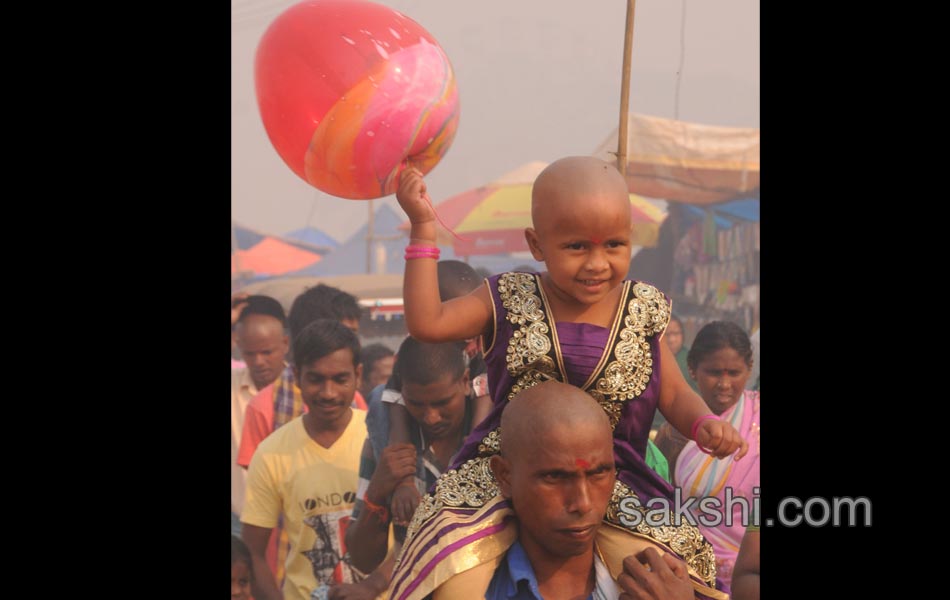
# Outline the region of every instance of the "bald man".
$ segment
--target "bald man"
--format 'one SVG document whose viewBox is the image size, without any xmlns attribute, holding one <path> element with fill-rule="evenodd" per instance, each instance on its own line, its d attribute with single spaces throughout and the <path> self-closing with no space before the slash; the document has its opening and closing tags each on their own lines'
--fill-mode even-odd
<svg viewBox="0 0 950 600">
<path fill-rule="evenodd" d="M 612 436 L 609 420 L 596 401 L 576 387 L 551 381 L 533 387 L 518 394 L 504 411 L 501 422 L 501 453 L 493 456 L 490 463 L 502 495 L 509 500 L 517 518 L 518 535 L 493 577 L 486 594 L 486 599 L 531 598 L 615 598 L 621 592 L 603 561 L 595 553 L 595 538 L 602 524 L 615 483 Z M 629 568 L 622 577 L 627 585 L 622 589 L 635 598 L 693 598 L 692 588 L 682 562 L 668 556 L 671 562 L 659 561 L 675 577 L 662 577 L 644 569 L 638 560 L 631 559 Z M 642 595 L 648 581 L 656 596 Z M 545 410 L 553 400 L 557 402 L 557 411 Z"/>
<path fill-rule="evenodd" d="M 240 314 L 237 318 L 235 330 L 235 340 L 247 367 L 232 369 L 231 386 L 231 493 L 232 533 L 240 535 L 240 523 L 237 518 L 243 508 L 245 494 L 246 474 L 244 469 L 237 465 L 237 458 L 247 405 L 259 390 L 275 381 L 285 367 L 285 357 L 289 348 L 289 341 L 285 330 L 287 322 L 283 308 L 276 299 L 261 295 L 252 295 L 244 298 Z"/>
<path fill-rule="evenodd" d="M 596 584 L 611 584 L 611 579 L 600 561 L 595 562 L 594 539 L 606 511 L 615 480 L 611 430 L 608 417 L 591 397 L 575 387 L 556 382 L 546 382 L 519 393 L 504 410 L 501 421 L 501 452 L 491 458 L 490 464 L 502 495 L 509 500 L 517 518 L 518 536 L 492 579 L 486 594 L 486 599 L 519 597 L 562 598 L 589 598 Z M 558 411 L 549 410 L 555 400 Z"/>
<path fill-rule="evenodd" d="M 406 597 L 400 593 L 403 580 L 394 580 L 393 597 L 429 598 L 483 597 L 487 600 L 617 598 L 624 592 L 634 599 L 677 600 L 695 597 L 685 563 L 668 554 L 661 554 L 656 547 L 630 544 L 622 555 L 612 560 L 614 575 L 601 555 L 606 551 L 596 545 L 616 482 L 609 419 L 594 399 L 577 388 L 551 380 L 517 393 L 502 413 L 500 453 L 490 457 L 490 468 L 510 516 L 501 514 L 495 527 L 485 525 L 485 530 L 501 529 L 496 539 L 488 539 L 473 555 L 490 559 L 496 544 L 511 540 L 506 552 L 475 566 L 470 559 L 457 568 L 461 579 L 438 582 L 447 575 L 423 578 Z M 487 509 L 485 513 L 500 513 L 502 507 Z M 554 403 L 558 406 L 556 411 L 541 409 Z M 481 565 L 489 565 L 494 571 L 486 571 Z M 425 589 L 435 583 L 436 590 Z"/>
</svg>

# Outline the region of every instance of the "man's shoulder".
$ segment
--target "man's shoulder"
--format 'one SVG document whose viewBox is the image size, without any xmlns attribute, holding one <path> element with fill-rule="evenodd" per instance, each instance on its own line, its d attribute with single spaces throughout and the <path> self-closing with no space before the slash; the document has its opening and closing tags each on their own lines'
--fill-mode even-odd
<svg viewBox="0 0 950 600">
<path fill-rule="evenodd" d="M 255 455 L 281 454 L 292 450 L 299 446 L 307 435 L 301 421 L 302 417 L 297 417 L 285 425 L 280 427 L 271 433 L 263 440 L 260 443 L 255 451 Z"/>
<path fill-rule="evenodd" d="M 253 407 L 255 409 L 261 412 L 273 412 L 273 403 L 275 384 L 271 383 L 260 390 L 258 392 L 251 400 L 248 405 L 249 408 Z"/>
<path fill-rule="evenodd" d="M 240 387 L 245 381 L 249 380 L 248 371 L 246 365 L 241 367 L 232 367 L 231 372 L 231 381 L 232 389 Z"/>
<path fill-rule="evenodd" d="M 359 409 L 352 408 L 352 418 L 348 427 L 355 425 L 358 427 L 362 427 L 365 431 L 365 423 L 367 415 L 367 411 Z"/>
</svg>

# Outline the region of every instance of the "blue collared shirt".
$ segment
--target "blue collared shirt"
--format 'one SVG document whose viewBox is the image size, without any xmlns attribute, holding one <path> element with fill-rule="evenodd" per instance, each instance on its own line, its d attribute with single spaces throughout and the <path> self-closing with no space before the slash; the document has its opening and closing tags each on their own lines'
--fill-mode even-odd
<svg viewBox="0 0 950 600">
<path fill-rule="evenodd" d="M 485 595 L 485 600 L 544 600 L 539 590 L 535 574 L 522 545 L 516 540 L 507 552 L 505 559 L 496 570 Z M 593 594 L 587 598 L 591 600 Z"/>
</svg>

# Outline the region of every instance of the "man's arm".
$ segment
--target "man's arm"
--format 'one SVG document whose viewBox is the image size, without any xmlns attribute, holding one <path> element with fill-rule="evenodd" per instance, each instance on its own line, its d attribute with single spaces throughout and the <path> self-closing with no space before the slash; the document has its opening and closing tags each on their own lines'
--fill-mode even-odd
<svg viewBox="0 0 950 600">
<path fill-rule="evenodd" d="M 389 497 L 398 482 L 408 475 L 415 473 L 416 463 L 416 448 L 411 444 L 396 444 L 385 447 L 369 480 L 366 490 L 354 511 L 356 518 L 347 529 L 345 541 L 352 563 L 359 570 L 365 572 L 373 571 L 383 562 L 387 551 L 389 527 L 391 520 L 387 506 Z M 363 475 L 363 467 L 372 457 L 372 449 L 368 440 L 364 444 L 361 462 L 361 475 Z"/>
<path fill-rule="evenodd" d="M 362 581 L 354 584 L 336 584 L 329 590 L 328 600 L 373 600 L 388 589 L 395 561 L 396 553 L 390 553 L 380 566 Z"/>
<path fill-rule="evenodd" d="M 278 588 L 274 577 L 267 565 L 266 550 L 271 534 L 272 528 L 267 528 L 255 526 L 244 523 L 242 529 L 242 538 L 250 552 L 252 560 L 252 590 L 255 600 L 282 600 L 283 596 Z"/>
<path fill-rule="evenodd" d="M 282 600 L 282 596 L 274 576 L 268 565 L 266 553 L 272 530 L 277 524 L 282 510 L 282 501 L 279 491 L 279 484 L 270 468 L 269 457 L 266 453 L 257 452 L 251 461 L 248 470 L 245 505 L 241 515 L 242 527 L 242 538 L 251 554 L 253 579 L 252 589 L 255 600 Z"/>
<path fill-rule="evenodd" d="M 758 529 L 748 529 L 743 537 L 734 567 L 731 588 L 731 592 L 733 600 L 758 600 L 760 596 L 760 543 L 759 539 L 760 533 Z"/>
</svg>

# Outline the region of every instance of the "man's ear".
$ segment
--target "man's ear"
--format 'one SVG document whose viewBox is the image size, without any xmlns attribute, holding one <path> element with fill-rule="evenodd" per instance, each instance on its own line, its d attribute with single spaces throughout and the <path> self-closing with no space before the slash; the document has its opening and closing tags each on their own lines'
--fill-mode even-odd
<svg viewBox="0 0 950 600">
<path fill-rule="evenodd" d="M 509 461 L 500 455 L 497 454 L 490 457 L 490 467 L 494 475 L 500 491 L 503 497 L 507 499 L 511 499 L 511 487 L 510 478 L 511 470 Z"/>
<path fill-rule="evenodd" d="M 543 262 L 544 258 L 539 245 L 539 241 L 535 228 L 529 227 L 525 229 L 524 233 L 527 244 L 530 251 L 535 260 Z"/>
</svg>

